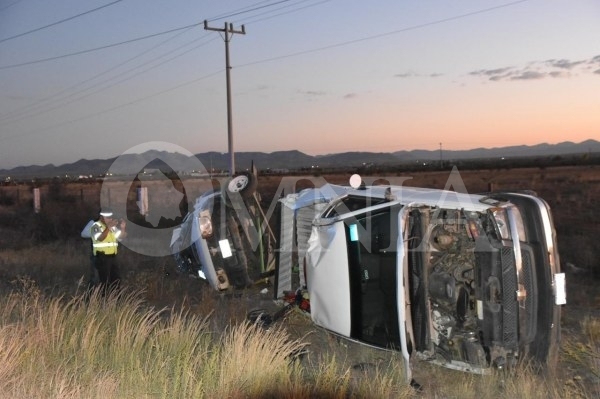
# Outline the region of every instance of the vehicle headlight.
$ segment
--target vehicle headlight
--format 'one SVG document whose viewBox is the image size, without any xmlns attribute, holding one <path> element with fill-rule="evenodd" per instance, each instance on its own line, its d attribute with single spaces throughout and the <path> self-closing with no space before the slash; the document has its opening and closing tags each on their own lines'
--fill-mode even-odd
<svg viewBox="0 0 600 399">
<path fill-rule="evenodd" d="M 205 239 L 211 237 L 213 233 L 213 230 L 211 217 L 209 212 L 208 211 L 204 211 L 200 213 L 198 223 L 199 221 L 199 226 L 201 237 Z"/>
<path fill-rule="evenodd" d="M 501 237 L 501 239 L 509 240 L 511 237 L 510 230 L 508 222 L 508 217 L 505 209 L 501 208 L 496 208 L 492 210 L 492 211 L 496 224 L 496 226 Z"/>
</svg>

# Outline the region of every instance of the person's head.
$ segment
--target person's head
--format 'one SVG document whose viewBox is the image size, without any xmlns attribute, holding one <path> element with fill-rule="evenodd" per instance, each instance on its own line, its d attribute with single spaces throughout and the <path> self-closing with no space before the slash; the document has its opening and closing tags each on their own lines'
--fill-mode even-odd
<svg viewBox="0 0 600 399">
<path fill-rule="evenodd" d="M 106 224 L 114 218 L 114 216 L 113 211 L 109 208 L 102 208 L 102 210 L 100 212 L 100 220 Z"/>
</svg>

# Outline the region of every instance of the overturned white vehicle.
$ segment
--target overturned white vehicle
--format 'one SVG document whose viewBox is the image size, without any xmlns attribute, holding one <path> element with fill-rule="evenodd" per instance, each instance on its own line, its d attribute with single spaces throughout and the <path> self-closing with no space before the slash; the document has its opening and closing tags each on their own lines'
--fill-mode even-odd
<svg viewBox="0 0 600 399">
<path fill-rule="evenodd" d="M 515 364 L 518 360 L 529 358 L 542 365 L 553 361 L 557 354 L 560 336 L 560 307 L 566 300 L 564 275 L 560 271 L 554 226 L 548 205 L 533 193 L 523 192 L 470 195 L 450 191 L 396 186 L 369 186 L 356 188 L 326 184 L 281 198 L 280 228 L 275 271 L 275 296 L 280 297 L 290 290 L 304 287 L 309 293 L 311 317 L 315 324 L 343 337 L 379 347 L 401 351 L 410 371 L 410 359 L 415 357 L 460 370 L 479 373 Z M 211 254 L 195 255 L 200 262 Z M 202 221 L 201 211 L 194 217 Z M 213 247 L 213 265 L 217 249 Z M 215 277 L 214 266 L 208 265 Z"/>
<path fill-rule="evenodd" d="M 225 182 L 223 189 L 205 193 L 196 200 L 193 210 L 187 214 L 180 226 L 173 231 L 170 246 L 180 272 L 185 273 L 205 279 L 215 290 L 222 291 L 247 288 L 253 285 L 255 279 L 267 274 L 274 269 L 274 234 L 270 229 L 260 207 L 256 189 L 257 179 L 253 173 L 241 173 Z"/>
</svg>

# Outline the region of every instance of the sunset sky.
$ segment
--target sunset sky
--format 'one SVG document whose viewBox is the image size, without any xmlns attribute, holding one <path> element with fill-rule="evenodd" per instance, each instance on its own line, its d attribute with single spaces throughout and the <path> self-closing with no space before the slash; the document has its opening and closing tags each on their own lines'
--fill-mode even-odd
<svg viewBox="0 0 600 399">
<path fill-rule="evenodd" d="M 162 0 L 0 0 L 0 169 L 18 166 L 68 163 L 83 159 L 110 158 L 146 142 L 168 142 L 192 152 L 227 151 L 227 123 L 224 40 L 218 32 L 204 30 L 203 21 L 218 29 L 229 21 L 237 31 L 244 24 L 246 35 L 234 34 L 230 46 L 235 151 L 275 151 L 296 149 L 312 155 L 350 151 L 386 152 L 417 149 L 464 149 L 600 139 L 600 3 L 596 0 L 536 0 L 514 1 L 462 0 L 268 0 Z"/>
</svg>

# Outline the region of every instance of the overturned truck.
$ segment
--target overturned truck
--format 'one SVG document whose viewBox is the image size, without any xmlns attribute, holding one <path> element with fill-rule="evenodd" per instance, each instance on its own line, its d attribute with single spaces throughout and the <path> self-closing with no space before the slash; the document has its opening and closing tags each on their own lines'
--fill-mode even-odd
<svg viewBox="0 0 600 399">
<path fill-rule="evenodd" d="M 286 292 L 302 289 L 309 293 L 311 318 L 314 323 L 340 336 L 381 348 L 400 351 L 410 373 L 410 359 L 419 358 L 458 370 L 480 373 L 513 365 L 521 359 L 531 359 L 543 366 L 556 360 L 560 336 L 560 306 L 566 302 L 564 274 L 560 273 L 560 266 L 552 217 L 547 203 L 531 192 L 504 192 L 475 195 L 443 190 L 387 185 L 368 186 L 357 184 L 346 186 L 327 184 L 287 195 L 279 200 L 278 233 L 271 231 L 254 192 L 244 191 L 251 185 L 252 177 L 247 175 L 245 184 L 228 184 L 225 190 L 210 193 L 198 199 L 196 206 L 173 236 L 171 247 L 179 267 L 204 277 L 216 291 L 250 285 L 248 265 L 251 259 L 261 265 L 260 271 L 274 273 L 274 297 L 281 298 Z"/>
</svg>

